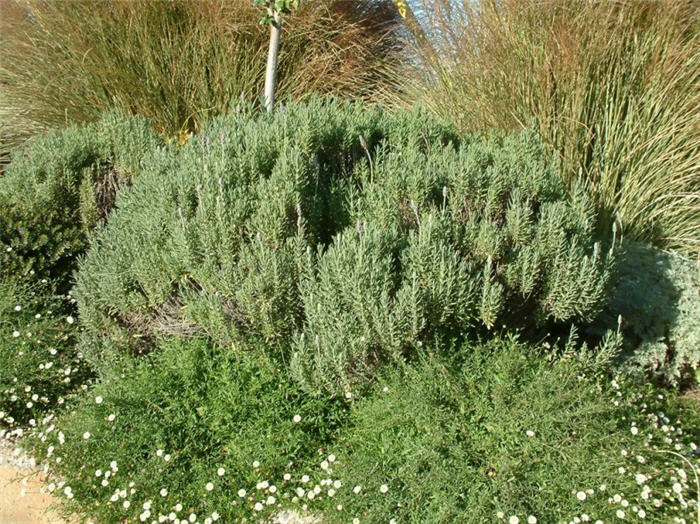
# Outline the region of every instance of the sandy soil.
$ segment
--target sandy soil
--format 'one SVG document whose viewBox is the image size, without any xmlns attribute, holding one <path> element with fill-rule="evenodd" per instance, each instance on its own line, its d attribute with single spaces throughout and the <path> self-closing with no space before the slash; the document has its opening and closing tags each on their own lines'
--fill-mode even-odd
<svg viewBox="0 0 700 524">
<path fill-rule="evenodd" d="M 58 516 L 50 507 L 57 501 L 49 495 L 40 493 L 44 478 L 43 473 L 36 468 L 32 468 L 27 457 L 21 454 L 15 453 L 14 447 L 8 442 L 0 439 L 0 524 L 69 524 Z"/>
<path fill-rule="evenodd" d="M 66 522 L 50 510 L 50 506 L 55 503 L 55 499 L 47 494 L 40 493 L 40 489 L 43 484 L 43 473 L 22 470 L 9 466 L 1 466 L 0 471 L 0 524 L 66 524 Z"/>
</svg>

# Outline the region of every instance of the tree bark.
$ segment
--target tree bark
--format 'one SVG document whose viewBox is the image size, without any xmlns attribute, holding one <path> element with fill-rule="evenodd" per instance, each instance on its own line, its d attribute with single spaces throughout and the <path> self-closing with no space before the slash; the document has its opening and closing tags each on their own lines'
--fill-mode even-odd
<svg viewBox="0 0 700 524">
<path fill-rule="evenodd" d="M 281 19 L 278 13 L 274 13 L 272 22 L 270 25 L 270 41 L 269 46 L 265 80 L 264 96 L 265 102 L 265 108 L 269 113 L 273 110 L 275 94 L 277 71 L 278 58 L 280 43 Z"/>
</svg>

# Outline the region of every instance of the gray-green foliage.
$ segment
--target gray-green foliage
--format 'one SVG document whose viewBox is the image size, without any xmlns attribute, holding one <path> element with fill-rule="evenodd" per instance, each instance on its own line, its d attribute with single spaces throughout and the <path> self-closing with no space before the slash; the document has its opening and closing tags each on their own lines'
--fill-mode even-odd
<svg viewBox="0 0 700 524">
<path fill-rule="evenodd" d="M 491 327 L 501 322 L 588 320 L 597 314 L 604 302 L 611 258 L 593 245 L 594 208 L 582 192 L 565 193 L 554 163 L 532 133 L 459 142 L 447 131 L 418 113 L 388 114 L 379 109 L 320 100 L 307 105 L 294 105 L 271 116 L 242 113 L 215 121 L 176 157 L 165 155 L 126 192 L 106 228 L 99 233 L 79 270 L 76 293 L 88 333 L 85 346 L 93 361 L 107 362 L 125 351 L 141 351 L 160 335 L 207 334 L 218 343 L 234 345 L 249 336 L 264 338 L 285 353 L 290 348 L 292 374 L 310 390 L 343 390 L 372 375 L 377 363 L 405 355 L 429 337 Z"/>
<path fill-rule="evenodd" d="M 24 149 L 16 152 L 4 175 L 0 179 L 0 274 L 13 278 L 34 271 L 38 274 L 65 279 L 74 266 L 75 257 L 85 248 L 85 233 L 103 219 L 112 207 L 119 187 L 130 182 L 131 178 L 140 171 L 144 156 L 162 144 L 145 120 L 128 118 L 118 113 L 107 113 L 99 121 L 82 127 L 74 126 L 36 138 Z"/>
<path fill-rule="evenodd" d="M 623 332 L 625 336 L 625 348 L 623 366 L 629 370 L 645 372 L 675 386 L 699 379 L 695 374 L 700 366 L 700 264 L 679 255 L 662 251 L 649 245 L 633 242 L 625 242 L 620 258 L 618 283 L 609 305 L 596 324 L 612 325 L 617 315 L 621 316 Z"/>
</svg>

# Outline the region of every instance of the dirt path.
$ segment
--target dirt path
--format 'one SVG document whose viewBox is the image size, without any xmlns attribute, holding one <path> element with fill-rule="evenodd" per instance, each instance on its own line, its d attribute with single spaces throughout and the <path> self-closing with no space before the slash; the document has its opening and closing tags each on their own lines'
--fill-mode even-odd
<svg viewBox="0 0 700 524">
<path fill-rule="evenodd" d="M 39 491 L 43 484 L 44 477 L 42 472 L 31 467 L 26 457 L 14 454 L 14 447 L 5 441 L 0 439 L 0 524 L 69 524 L 49 508 L 56 503 L 56 499 L 47 494 L 43 494 Z"/>
</svg>

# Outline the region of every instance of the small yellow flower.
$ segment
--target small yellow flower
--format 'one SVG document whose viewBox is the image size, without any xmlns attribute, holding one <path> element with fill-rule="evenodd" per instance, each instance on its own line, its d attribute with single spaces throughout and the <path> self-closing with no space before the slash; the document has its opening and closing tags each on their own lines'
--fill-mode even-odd
<svg viewBox="0 0 700 524">
<path fill-rule="evenodd" d="M 394 3 L 401 17 L 405 19 L 407 15 L 407 5 L 405 0 L 394 0 Z"/>
</svg>

